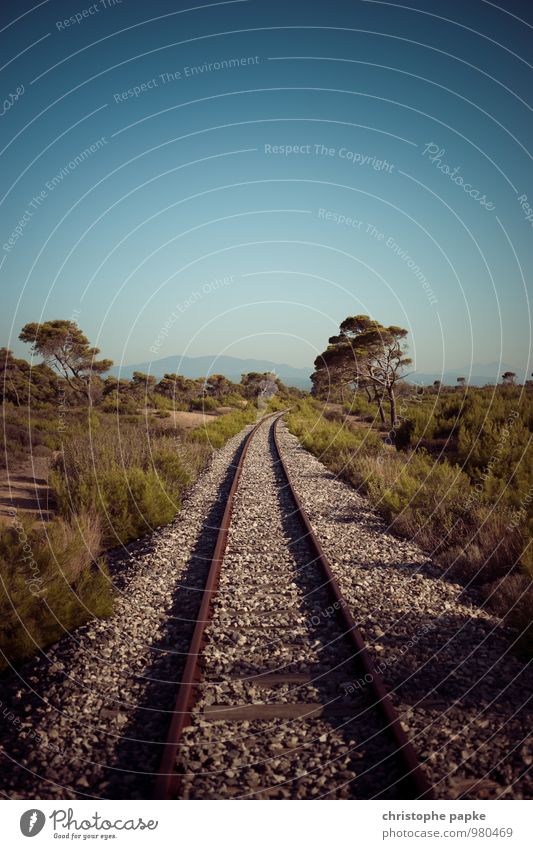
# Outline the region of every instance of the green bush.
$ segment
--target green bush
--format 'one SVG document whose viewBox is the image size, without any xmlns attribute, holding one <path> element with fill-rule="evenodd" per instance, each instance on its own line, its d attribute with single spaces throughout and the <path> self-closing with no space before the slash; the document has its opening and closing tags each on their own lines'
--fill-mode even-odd
<svg viewBox="0 0 533 849">
<path fill-rule="evenodd" d="M 84 510 L 100 518 L 104 548 L 109 548 L 147 534 L 154 528 L 171 521 L 180 508 L 183 492 L 206 463 L 212 448 L 219 447 L 253 418 L 254 411 L 241 411 L 215 418 L 185 437 L 152 432 L 138 420 L 132 423 L 120 419 L 103 417 L 93 424 L 89 433 L 73 432 L 65 438 L 62 454 L 54 463 L 49 480 L 60 514 L 71 519 Z"/>
<path fill-rule="evenodd" d="M 287 421 L 289 429 L 299 437 L 304 447 L 310 451 L 339 474 L 348 457 L 351 457 L 353 452 L 365 451 L 374 452 L 382 449 L 383 442 L 377 433 L 369 429 L 354 430 L 337 419 L 329 420 L 323 415 L 320 405 L 316 402 L 308 400 L 298 402 L 288 416 Z"/>
<path fill-rule="evenodd" d="M 246 406 L 246 402 L 241 395 L 236 392 L 232 392 L 222 398 L 222 402 L 223 406 L 227 406 L 234 407 L 238 409 L 242 409 Z"/>
<path fill-rule="evenodd" d="M 211 412 L 216 410 L 220 404 L 216 399 L 208 396 L 204 397 L 193 398 L 190 402 L 190 408 L 192 411 L 196 410 L 200 411 Z"/>
<path fill-rule="evenodd" d="M 213 450 L 222 447 L 226 441 L 256 419 L 257 415 L 257 410 L 254 406 L 250 404 L 245 409 L 232 412 L 214 419 L 191 431 L 188 437 L 191 441 L 195 441 L 210 446 Z"/>
<path fill-rule="evenodd" d="M 503 441 L 505 448 L 500 448 L 501 460 L 494 446 L 502 446 L 501 433 L 509 410 L 501 402 L 496 409 L 501 420 L 491 426 L 484 424 L 485 432 L 491 434 L 491 449 L 484 443 L 478 450 L 475 469 L 490 456 L 497 456 L 488 473 L 477 480 L 458 465 L 443 459 L 437 460 L 423 450 L 398 451 L 389 449 L 371 428 L 351 432 L 338 421 L 325 419 L 318 402 L 308 401 L 299 404 L 287 418 L 289 429 L 298 436 L 304 447 L 320 459 L 331 470 L 363 493 L 388 521 L 391 530 L 404 537 L 415 539 L 454 579 L 479 584 L 487 595 L 493 583 L 515 574 L 517 562 L 521 561 L 524 569 L 533 571 L 531 504 L 533 500 L 532 463 L 524 465 L 517 459 L 528 455 L 530 441 L 522 419 L 512 426 L 513 438 L 518 437 L 516 443 L 509 437 Z M 420 435 L 426 432 L 422 427 L 425 415 L 431 435 L 449 435 L 464 423 L 457 424 L 459 409 L 463 401 L 446 400 L 437 416 L 428 403 L 416 408 L 411 424 L 412 432 Z M 500 612 L 519 627 L 524 618 L 524 599 L 514 607 L 508 603 L 513 587 L 522 586 L 519 578 L 512 579 L 493 597 L 506 600 Z"/>
<path fill-rule="evenodd" d="M 160 415 L 164 413 L 170 414 L 173 411 L 188 411 L 190 407 L 189 401 L 184 398 L 180 398 L 176 397 L 172 398 L 154 391 L 153 397 L 149 400 L 152 405 Z"/>
<path fill-rule="evenodd" d="M 107 616 L 112 610 L 113 593 L 104 563 L 97 559 L 103 550 L 146 534 L 155 527 L 170 522 L 180 507 L 184 490 L 206 464 L 214 445 L 221 445 L 256 417 L 252 407 L 215 419 L 190 437 L 183 434 L 154 433 L 136 417 L 130 422 L 116 416 L 94 413 L 73 419 L 62 438 L 62 451 L 53 466 L 49 479 L 60 515 L 44 527 L 34 529 L 29 519 L 0 531 L 0 576 L 2 580 L 0 646 L 5 658 L 0 668 L 25 660 L 93 616 Z"/>
<path fill-rule="evenodd" d="M 130 396 L 120 394 L 116 392 L 112 392 L 103 399 L 99 406 L 99 411 L 106 413 L 114 413 L 120 415 L 136 415 L 139 407 L 139 402 Z"/>
<path fill-rule="evenodd" d="M 55 463 L 50 476 L 50 482 L 61 515 L 70 517 L 86 510 L 100 517 L 104 546 L 108 547 L 129 541 L 150 532 L 155 527 L 170 522 L 180 507 L 182 493 L 199 467 L 194 468 L 193 455 L 188 451 L 186 462 L 180 456 L 175 438 L 163 435 L 154 437 L 140 424 L 117 424 L 112 421 L 94 432 L 91 437 L 76 435 L 65 441 L 62 455 Z M 205 463 L 205 457 L 196 456 L 197 463 Z"/>
<path fill-rule="evenodd" d="M 368 416 L 372 421 L 378 414 L 376 404 L 368 401 L 368 399 L 362 394 L 358 393 L 350 400 L 344 402 L 343 409 L 345 413 L 362 417 Z"/>
<path fill-rule="evenodd" d="M 180 502 L 172 499 L 171 493 L 166 490 L 163 482 L 154 470 L 145 470 L 134 466 L 126 470 L 116 467 L 102 474 L 98 482 L 98 492 L 93 494 L 97 500 L 94 509 L 100 512 L 103 522 L 104 544 L 108 547 L 134 539 L 152 531 L 156 527 L 170 522 L 180 507 Z"/>
<path fill-rule="evenodd" d="M 275 395 L 267 402 L 267 408 L 269 412 L 276 412 L 286 410 L 290 407 L 291 403 L 287 398 L 281 397 L 279 395 Z M 242 398 L 241 403 L 242 405 Z"/>
<path fill-rule="evenodd" d="M 153 457 L 154 467 L 157 473 L 168 486 L 175 487 L 177 491 L 180 491 L 189 485 L 192 476 L 190 471 L 186 467 L 183 460 L 175 450 L 170 452 L 164 444 L 154 450 Z"/>
<path fill-rule="evenodd" d="M 59 518 L 42 528 L 33 528 L 28 520 L 14 522 L 0 531 L 0 569 L 1 585 L 0 608 L 2 624 L 0 630 L 1 669 L 30 657 L 76 627 L 95 616 L 107 616 L 112 612 L 113 598 L 112 585 L 104 563 L 97 560 L 101 546 L 99 522 L 94 518 L 81 513 L 72 523 Z"/>
<path fill-rule="evenodd" d="M 449 461 L 460 466 L 474 484 L 482 482 L 486 500 L 493 503 L 497 500 L 509 507 L 518 509 L 533 487 L 533 441 L 530 436 L 533 426 L 533 394 L 524 392 L 522 387 L 493 387 L 489 389 L 470 389 L 464 392 L 424 397 L 422 403 L 415 403 L 411 398 L 400 413 L 400 423 L 396 431 L 396 445 L 397 449 L 418 448 L 423 440 L 440 439 L 449 440 L 443 449 Z"/>
<path fill-rule="evenodd" d="M 0 453 L 0 468 L 12 467 L 17 463 L 22 462 L 33 455 L 43 456 L 60 447 L 60 439 L 58 433 L 59 418 L 57 408 L 47 405 L 41 405 L 38 412 L 15 406 L 6 401 L 2 406 L 3 449 Z"/>
</svg>

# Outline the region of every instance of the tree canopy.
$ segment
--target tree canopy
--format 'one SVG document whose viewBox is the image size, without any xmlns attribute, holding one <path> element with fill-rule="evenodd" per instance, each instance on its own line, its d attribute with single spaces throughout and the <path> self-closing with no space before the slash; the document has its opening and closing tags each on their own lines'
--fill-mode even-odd
<svg viewBox="0 0 533 849">
<path fill-rule="evenodd" d="M 87 338 L 75 322 L 68 320 L 51 320 L 41 324 L 34 322 L 26 324 L 19 335 L 20 340 L 30 344 L 32 353 L 42 357 L 45 364 L 59 375 L 77 395 L 84 396 L 90 404 L 93 399 L 93 379 L 108 370 L 113 365 L 112 360 L 107 359 L 97 360 L 100 349 L 91 346 Z"/>
<path fill-rule="evenodd" d="M 314 386 L 324 386 L 329 382 L 364 389 L 377 403 L 382 420 L 384 419 L 382 403 L 384 397 L 388 400 L 390 407 L 390 421 L 393 428 L 396 422 L 396 409 L 395 386 L 404 375 L 404 370 L 411 362 L 406 352 L 406 339 L 408 331 L 398 326 L 385 326 L 365 315 L 348 316 L 341 324 L 339 335 L 331 337 L 327 348 L 315 361 Z"/>
<path fill-rule="evenodd" d="M 26 360 L 15 358 L 11 350 L 4 347 L 0 349 L 0 397 L 2 401 L 9 401 L 18 407 L 23 406 L 32 400 L 44 403 L 51 402 L 57 398 L 59 391 L 59 383 L 57 375 L 44 363 L 32 367 Z"/>
</svg>

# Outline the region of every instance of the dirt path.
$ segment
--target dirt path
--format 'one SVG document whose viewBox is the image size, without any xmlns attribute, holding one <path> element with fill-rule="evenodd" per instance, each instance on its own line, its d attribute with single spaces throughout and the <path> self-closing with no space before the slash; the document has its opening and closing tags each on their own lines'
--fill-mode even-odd
<svg viewBox="0 0 533 849">
<path fill-rule="evenodd" d="M 49 521 L 53 515 L 53 510 L 51 502 L 51 492 L 48 486 L 48 475 L 51 461 L 51 457 L 29 457 L 26 461 L 17 463 L 11 469 L 0 471 L 0 523 L 8 523 L 12 516 L 11 510 L 15 509 L 19 515 L 23 514 L 28 515 L 34 513 L 39 514 L 43 521 Z"/>
<path fill-rule="evenodd" d="M 171 414 L 168 417 L 157 419 L 157 425 L 161 428 L 168 428 L 177 427 L 188 430 L 203 426 L 213 421 L 221 415 L 234 410 L 230 407 L 219 407 L 216 412 L 212 412 L 194 411 L 190 412 L 186 411 L 167 411 Z M 158 412 L 154 409 L 150 408 L 143 411 L 146 415 Z"/>
</svg>

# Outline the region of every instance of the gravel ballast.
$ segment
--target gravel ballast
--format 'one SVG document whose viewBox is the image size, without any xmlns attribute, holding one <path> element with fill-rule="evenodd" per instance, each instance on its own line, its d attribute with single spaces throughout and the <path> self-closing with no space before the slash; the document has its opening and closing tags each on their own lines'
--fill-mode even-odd
<svg viewBox="0 0 533 849">
<path fill-rule="evenodd" d="M 272 421 L 263 424 L 250 445 L 238 490 L 218 592 L 213 607 L 213 618 L 206 630 L 207 643 L 203 653 L 203 688 L 178 756 L 178 770 L 183 776 L 180 796 L 197 799 L 251 798 L 256 799 L 297 799 L 398 798 L 398 791 L 394 779 L 402 769 L 393 746 L 383 729 L 380 715 L 371 706 L 369 691 L 346 694 L 354 674 L 353 645 L 343 637 L 323 575 L 304 536 L 304 530 L 277 460 L 272 442 Z M 227 721 L 205 718 L 212 705 L 229 707 L 228 713 L 242 705 L 271 707 L 276 715 L 272 718 Z M 283 706 L 320 705 L 334 717 L 283 717 Z M 278 678 L 266 684 L 260 680 L 266 673 Z M 296 674 L 308 678 L 301 683 L 289 679 Z"/>
<path fill-rule="evenodd" d="M 533 676 L 532 665 L 516 653 L 517 633 L 477 605 L 475 595 L 470 596 L 459 584 L 449 581 L 416 545 L 388 534 L 384 523 L 353 488 L 339 480 L 302 446 L 283 424 L 279 429 L 280 446 L 296 491 L 331 562 L 338 581 L 411 738 L 439 798 L 532 798 L 531 766 L 533 758 L 531 743 Z"/>
<path fill-rule="evenodd" d="M 368 712 L 369 682 L 354 675 L 350 646 L 343 638 L 305 541 L 273 452 L 269 423 L 265 422 L 251 444 L 241 478 L 212 622 L 208 627 L 200 696 L 178 754 L 182 798 L 350 798 L 395 797 L 393 754 L 375 716 Z M 215 453 L 207 471 L 196 481 L 175 521 L 117 555 L 111 569 L 119 591 L 114 616 L 81 627 L 3 681 L 1 739 L 4 761 L 2 793 L 9 798 L 150 798 L 172 710 L 235 460 L 248 428 Z M 438 798 L 531 798 L 528 700 L 533 682 L 531 667 L 513 651 L 516 634 L 483 609 L 458 584 L 448 581 L 415 544 L 391 536 L 381 520 L 351 487 L 337 479 L 280 424 L 277 437 L 293 483 L 332 567 Z M 287 704 L 301 702 L 350 707 L 352 719 L 325 717 L 232 721 L 204 718 L 212 708 L 249 704 Z M 255 677 L 262 674 L 305 675 L 305 680 L 263 686 Z"/>
<path fill-rule="evenodd" d="M 206 471 L 195 482 L 174 522 L 135 542 L 114 557 L 111 566 L 118 593 L 114 614 L 107 620 L 95 620 L 79 628 L 3 681 L 0 739 L 3 753 L 2 793 L 9 798 L 82 798 L 87 797 L 150 798 L 170 717 L 206 575 L 209 559 L 231 480 L 232 466 L 249 427 L 215 452 Z"/>
</svg>

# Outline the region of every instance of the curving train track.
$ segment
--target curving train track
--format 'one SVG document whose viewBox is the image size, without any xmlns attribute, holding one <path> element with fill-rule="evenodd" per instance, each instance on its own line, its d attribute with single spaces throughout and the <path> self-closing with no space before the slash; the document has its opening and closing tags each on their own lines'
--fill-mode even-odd
<svg viewBox="0 0 533 849">
<path fill-rule="evenodd" d="M 431 798 L 431 787 L 372 660 L 327 559 L 290 480 L 276 434 L 280 413 L 261 420 L 248 434 L 237 463 L 211 561 L 157 777 L 155 798 L 299 798 Z M 365 687 L 353 686 L 363 679 Z"/>
</svg>

